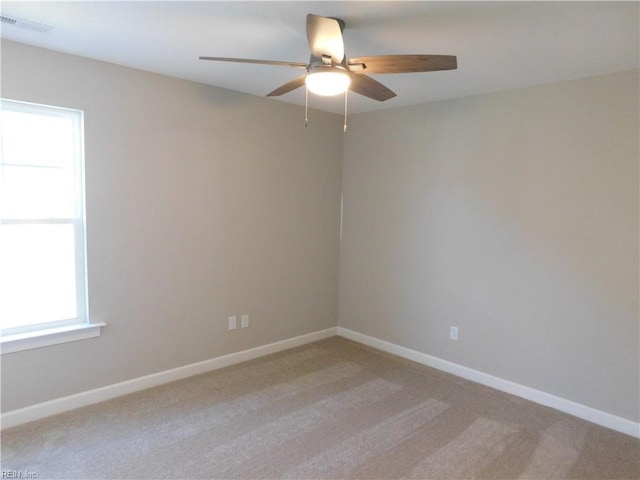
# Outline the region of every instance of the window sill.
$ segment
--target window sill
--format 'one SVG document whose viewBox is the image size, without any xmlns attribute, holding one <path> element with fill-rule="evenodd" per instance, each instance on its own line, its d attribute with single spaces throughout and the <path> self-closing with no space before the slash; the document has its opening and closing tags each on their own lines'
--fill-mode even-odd
<svg viewBox="0 0 640 480">
<path fill-rule="evenodd" d="M 107 326 L 103 321 L 96 323 L 72 325 L 44 330 L 0 337 L 0 351 L 2 355 L 15 352 L 81 340 L 100 336 L 102 327 Z"/>
</svg>

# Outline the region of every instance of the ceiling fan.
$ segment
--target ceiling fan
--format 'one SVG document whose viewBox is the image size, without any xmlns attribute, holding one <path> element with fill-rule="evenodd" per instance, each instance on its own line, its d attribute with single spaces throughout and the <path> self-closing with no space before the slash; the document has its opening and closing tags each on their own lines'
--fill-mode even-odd
<svg viewBox="0 0 640 480">
<path fill-rule="evenodd" d="M 365 74 L 393 74 L 450 70 L 458 68 L 456 56 L 446 55 L 385 55 L 347 58 L 344 50 L 343 31 L 346 23 L 341 19 L 308 14 L 306 21 L 307 38 L 311 53 L 309 63 L 203 56 L 198 58 L 205 60 L 285 66 L 306 70 L 306 73 L 284 84 L 267 94 L 268 97 L 286 94 L 306 84 L 308 90 L 319 95 L 336 95 L 350 90 L 366 97 L 379 101 L 384 101 L 397 96 L 394 91 Z"/>
</svg>

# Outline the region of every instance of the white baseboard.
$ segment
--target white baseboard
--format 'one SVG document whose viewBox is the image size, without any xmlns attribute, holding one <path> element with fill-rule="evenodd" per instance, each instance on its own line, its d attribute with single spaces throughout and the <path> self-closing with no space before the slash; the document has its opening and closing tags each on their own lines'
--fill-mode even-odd
<svg viewBox="0 0 640 480">
<path fill-rule="evenodd" d="M 640 424 L 545 392 L 497 377 L 404 347 L 341 327 L 334 327 L 235 353 L 110 385 L 7 412 L 0 416 L 0 427 L 5 429 L 138 391 L 239 363 L 337 335 L 428 366 L 526 399 L 555 409 L 625 434 L 640 438 Z"/>
<path fill-rule="evenodd" d="M 7 412 L 1 415 L 0 424 L 2 429 L 8 428 L 96 403 L 138 391 L 232 365 L 337 335 L 337 326 L 327 329 L 219 357 L 118 383 L 68 396 Z"/>
<path fill-rule="evenodd" d="M 591 422 L 640 439 L 640 424 L 624 418 L 583 405 L 536 389 L 519 384 L 457 364 L 357 332 L 338 326 L 338 335 L 346 338 L 416 362 L 475 382 L 531 401 L 563 412 Z"/>
</svg>

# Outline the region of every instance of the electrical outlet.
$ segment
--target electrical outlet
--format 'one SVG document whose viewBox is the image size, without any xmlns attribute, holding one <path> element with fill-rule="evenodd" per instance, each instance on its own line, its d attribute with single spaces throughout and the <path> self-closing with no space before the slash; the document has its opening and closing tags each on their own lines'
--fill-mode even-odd
<svg viewBox="0 0 640 480">
<path fill-rule="evenodd" d="M 228 319 L 228 328 L 229 330 L 233 330 L 237 328 L 237 320 L 236 316 L 230 316 Z"/>
<path fill-rule="evenodd" d="M 458 339 L 458 327 L 452 326 L 450 328 L 450 339 L 453 340 L 457 341 Z"/>
<path fill-rule="evenodd" d="M 249 315 L 247 314 L 241 316 L 241 328 L 248 328 L 249 326 Z"/>
</svg>

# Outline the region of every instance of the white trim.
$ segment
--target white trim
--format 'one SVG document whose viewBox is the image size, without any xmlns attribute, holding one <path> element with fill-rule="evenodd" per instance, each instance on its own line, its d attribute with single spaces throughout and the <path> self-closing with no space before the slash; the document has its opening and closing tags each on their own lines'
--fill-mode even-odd
<svg viewBox="0 0 640 480">
<path fill-rule="evenodd" d="M 238 352 L 153 374 L 110 385 L 7 412 L 0 416 L 1 429 L 9 428 L 57 414 L 138 391 L 246 361 L 337 335 L 337 326 L 327 329 Z"/>
<path fill-rule="evenodd" d="M 640 438 L 640 424 L 624 418 L 529 387 L 479 371 L 439 358 L 341 327 L 337 327 L 338 335 L 343 337 L 422 364 L 525 399 L 563 412 L 628 435 Z"/>
<path fill-rule="evenodd" d="M 327 329 L 188 365 L 91 390 L 7 412 L 0 416 L 0 425 L 2 429 L 16 426 L 50 416 L 138 391 L 239 363 L 337 335 L 457 376 L 461 377 L 569 414 L 640 439 L 640 424 L 605 412 L 522 385 L 407 348 L 341 327 L 333 327 Z"/>
<path fill-rule="evenodd" d="M 107 325 L 103 322 L 96 323 L 84 323 L 76 324 L 60 327 L 34 331 L 0 337 L 0 351 L 2 355 L 30 349 L 38 348 L 100 336 L 102 327 Z"/>
</svg>

